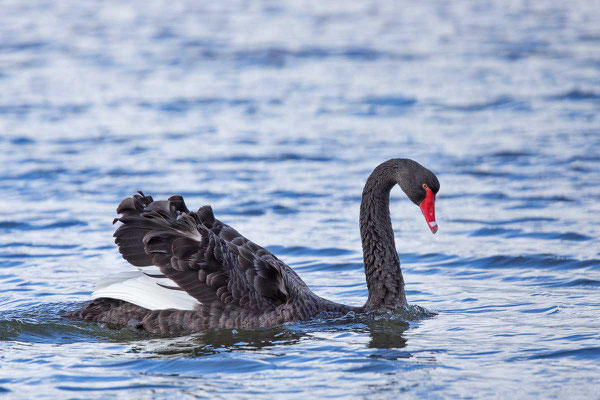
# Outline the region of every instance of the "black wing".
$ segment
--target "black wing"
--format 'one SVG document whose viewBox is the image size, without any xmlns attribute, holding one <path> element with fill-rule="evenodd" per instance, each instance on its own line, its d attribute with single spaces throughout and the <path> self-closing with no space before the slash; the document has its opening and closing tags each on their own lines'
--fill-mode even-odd
<svg viewBox="0 0 600 400">
<path fill-rule="evenodd" d="M 119 250 L 125 259 L 135 266 L 142 267 L 156 265 L 164 276 L 150 275 L 156 278 L 167 277 L 178 285 L 172 290 L 183 290 L 206 306 L 221 304 L 257 311 L 267 311 L 287 302 L 293 290 L 308 288 L 291 269 L 267 250 L 250 241 L 229 226 L 215 219 L 210 206 L 204 206 L 194 213 L 188 210 L 181 196 L 173 196 L 165 201 L 156 201 L 140 192 L 140 194 L 123 200 L 116 211 L 123 216 L 114 220 L 123 223 L 114 233 Z"/>
</svg>

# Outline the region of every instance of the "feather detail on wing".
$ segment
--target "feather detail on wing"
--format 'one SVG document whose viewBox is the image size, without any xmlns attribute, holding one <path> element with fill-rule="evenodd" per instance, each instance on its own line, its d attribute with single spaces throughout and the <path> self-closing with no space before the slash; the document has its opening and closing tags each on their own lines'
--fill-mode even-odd
<svg viewBox="0 0 600 400">
<path fill-rule="evenodd" d="M 188 210 L 181 196 L 173 196 L 165 201 L 156 201 L 140 192 L 140 194 L 123 200 L 116 211 L 123 216 L 114 220 L 122 223 L 115 232 L 115 241 L 124 258 L 143 272 L 144 276 L 115 283 L 100 289 L 94 293 L 95 298 L 102 297 L 118 298 L 148 308 L 141 303 L 150 305 L 151 301 L 128 300 L 123 293 L 130 289 L 136 292 L 136 296 L 141 296 L 147 286 L 160 286 L 165 293 L 172 292 L 174 297 L 184 294 L 203 306 L 226 306 L 266 311 L 286 302 L 290 298 L 288 280 L 293 278 L 295 285 L 306 286 L 286 265 L 265 249 L 248 240 L 232 228 L 215 219 L 210 206 L 204 206 L 194 213 Z M 148 290 L 147 295 L 158 295 L 154 291 Z M 178 303 L 172 308 L 180 308 L 182 304 Z"/>
</svg>

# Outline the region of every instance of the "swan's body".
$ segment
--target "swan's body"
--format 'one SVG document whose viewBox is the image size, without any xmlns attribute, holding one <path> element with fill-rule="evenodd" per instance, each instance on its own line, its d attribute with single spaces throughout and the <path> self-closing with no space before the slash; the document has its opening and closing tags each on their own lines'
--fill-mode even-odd
<svg viewBox="0 0 600 400">
<path fill-rule="evenodd" d="M 395 247 L 389 211 L 389 195 L 393 185 L 398 184 L 413 202 L 420 205 L 433 232 L 437 231 L 433 203 L 440 184 L 431 172 L 412 160 L 392 159 L 378 166 L 368 179 L 363 192 L 360 214 L 360 224 L 369 297 L 364 307 L 352 307 L 330 301 L 315 295 L 294 271 L 267 250 L 251 242 L 232 228 L 216 219 L 209 205 L 190 213 L 179 195 L 164 201 L 154 201 L 150 196 L 138 195 L 123 200 L 116 211 L 123 216 L 115 220 L 122 223 L 115 233 L 115 241 L 124 258 L 139 269 L 100 283 L 92 295 L 92 300 L 86 307 L 67 314 L 72 318 L 133 327 L 164 335 L 186 334 L 212 328 L 256 328 L 277 325 L 287 321 L 305 320 L 323 312 L 341 314 L 351 311 L 361 312 L 382 308 L 393 309 L 407 305 L 399 259 Z"/>
</svg>

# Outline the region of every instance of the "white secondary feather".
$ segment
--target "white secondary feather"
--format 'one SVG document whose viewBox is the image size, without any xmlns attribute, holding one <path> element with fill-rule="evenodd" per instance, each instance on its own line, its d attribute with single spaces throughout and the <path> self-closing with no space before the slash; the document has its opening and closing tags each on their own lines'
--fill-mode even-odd
<svg viewBox="0 0 600 400">
<path fill-rule="evenodd" d="M 159 278 L 153 277 L 158 275 L 163 276 L 162 272 L 160 270 L 157 266 L 151 265 L 152 266 L 137 267 L 139 271 L 157 283 L 161 285 L 176 288 L 180 287 L 173 281 L 167 278 Z"/>
<path fill-rule="evenodd" d="M 139 271 L 133 271 L 120 274 L 114 277 L 108 278 L 100 282 L 97 286 L 91 297 L 95 299 L 103 297 L 123 300 L 136 305 L 152 310 L 172 309 L 187 310 L 194 310 L 200 303 L 194 298 L 182 290 L 174 290 L 163 287 L 158 284 L 159 283 L 165 286 L 178 287 L 176 283 L 167 278 L 152 278 Z M 144 267 L 144 272 L 151 273 L 151 272 Z"/>
</svg>

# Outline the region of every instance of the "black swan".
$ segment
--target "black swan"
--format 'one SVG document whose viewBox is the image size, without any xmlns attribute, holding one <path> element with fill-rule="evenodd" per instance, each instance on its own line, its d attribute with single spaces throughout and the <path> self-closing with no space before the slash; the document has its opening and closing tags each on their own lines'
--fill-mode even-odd
<svg viewBox="0 0 600 400">
<path fill-rule="evenodd" d="M 389 209 L 389 193 L 397 183 L 412 202 L 419 205 L 432 232 L 437 232 L 434 205 L 440 182 L 432 172 L 411 159 L 392 159 L 377 166 L 368 178 L 363 190 L 360 212 L 360 229 L 369 300 L 361 307 L 353 307 L 329 301 L 314 294 L 293 270 L 267 250 L 250 241 L 232 228 L 216 219 L 210 206 L 203 206 L 196 212 L 189 212 L 181 196 L 172 196 L 168 200 L 156 201 L 142 193 L 122 200 L 116 212 L 122 216 L 113 221 L 122 223 L 113 235 L 120 252 L 127 261 L 140 269 L 100 283 L 92 295 L 92 301 L 83 308 L 64 314 L 68 318 L 127 326 L 162 335 L 188 334 L 211 328 L 241 328 L 250 329 L 273 326 L 289 321 L 306 320 L 324 311 L 339 315 L 350 311 L 366 312 L 378 309 L 396 309 L 407 305 L 400 263 L 396 250 Z"/>
</svg>

